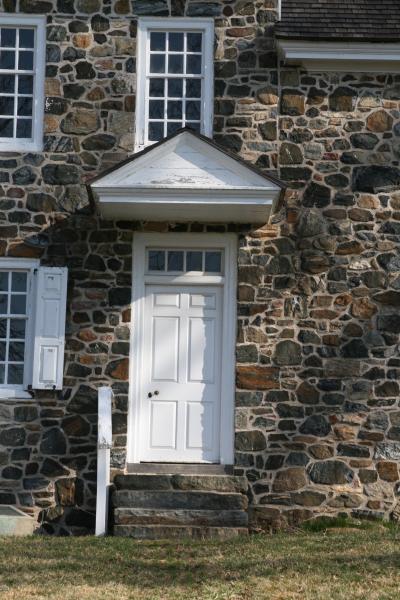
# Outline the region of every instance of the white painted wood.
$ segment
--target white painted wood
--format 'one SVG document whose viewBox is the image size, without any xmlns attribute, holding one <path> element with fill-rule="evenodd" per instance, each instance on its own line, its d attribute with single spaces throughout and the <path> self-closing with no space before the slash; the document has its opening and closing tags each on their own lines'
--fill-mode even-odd
<svg viewBox="0 0 400 600">
<path fill-rule="evenodd" d="M 39 267 L 36 272 L 37 277 L 36 309 L 34 343 L 33 373 L 32 388 L 37 389 L 62 389 L 64 356 L 67 285 L 67 268 L 45 267 Z"/>
<path fill-rule="evenodd" d="M 137 44 L 137 84 L 136 107 L 135 140 L 135 151 L 139 151 L 152 142 L 148 142 L 147 137 L 148 103 L 147 78 L 149 55 L 149 32 L 157 30 L 162 31 L 199 31 L 203 33 L 204 39 L 203 54 L 204 70 L 202 74 L 203 84 L 201 133 L 212 138 L 213 128 L 214 77 L 214 63 L 213 59 L 214 47 L 214 20 L 210 18 L 191 18 L 179 17 L 173 18 L 141 17 L 138 21 Z"/>
<path fill-rule="evenodd" d="M 160 306 L 157 302 L 158 294 L 164 295 L 164 287 L 146 286 L 144 318 L 148 334 L 144 337 L 141 410 L 143 422 L 145 426 L 140 435 L 142 460 L 161 462 L 219 462 L 220 389 L 222 330 L 222 288 L 199 287 L 195 289 L 188 287 L 171 287 L 168 292 L 180 296 L 179 306 Z M 193 305 L 191 298 L 194 293 L 199 297 L 204 296 L 204 302 Z M 207 308 L 205 298 L 213 298 L 212 308 Z"/>
<path fill-rule="evenodd" d="M 97 481 L 96 504 L 96 517 L 95 532 L 96 536 L 102 536 L 107 534 L 109 493 L 110 487 L 110 450 L 112 446 L 112 388 L 103 386 L 98 389 L 98 440 L 97 463 Z"/>
<path fill-rule="evenodd" d="M 332 42 L 326 41 L 322 43 L 318 41 L 294 40 L 283 40 L 278 40 L 278 47 L 282 58 L 286 64 L 295 65 L 301 65 L 305 68 L 312 71 L 336 71 L 345 70 L 355 72 L 369 72 L 374 71 L 400 72 L 400 43 L 348 42 L 344 41 Z"/>
<path fill-rule="evenodd" d="M 230 222 L 266 222 L 270 213 L 278 199 L 281 191 L 280 185 L 256 172 L 188 131 L 185 131 L 92 183 L 91 187 L 95 193 L 98 209 L 105 218 L 149 219 L 159 221 L 178 221 L 196 220 L 226 222 L 228 213 Z"/>
<path fill-rule="evenodd" d="M 33 103 L 32 139 L 4 138 L 0 138 L 0 151 L 22 151 L 20 152 L 41 151 L 43 148 L 43 132 L 44 110 L 44 91 L 45 69 L 46 61 L 45 57 L 46 47 L 46 17 L 41 15 L 26 15 L 19 13 L 16 15 L 6 14 L 0 14 L 0 26 L 29 27 L 34 28 L 36 33 L 34 57 L 34 80 Z"/>
<path fill-rule="evenodd" d="M 141 432 L 150 430 L 148 412 L 147 423 L 142 410 L 142 400 L 147 399 L 148 390 L 143 384 L 143 373 L 148 368 L 145 353 L 145 347 L 148 342 L 150 331 L 145 318 L 146 290 L 150 284 L 154 284 L 163 298 L 168 294 L 175 298 L 186 289 L 190 289 L 186 307 L 200 312 L 221 310 L 222 317 L 216 325 L 221 331 L 220 366 L 217 371 L 214 362 L 214 373 L 220 374 L 220 398 L 219 431 L 216 432 L 219 446 L 214 460 L 223 464 L 233 464 L 235 343 L 236 333 L 236 256 L 237 241 L 236 236 L 229 234 L 146 234 L 138 233 L 134 235 L 133 266 L 134 277 L 132 305 L 134 327 L 132 331 L 130 367 L 130 379 L 133 383 L 130 387 L 130 400 L 128 424 L 128 463 L 135 463 L 151 459 L 142 457 Z M 184 276 L 180 278 L 145 276 L 145 265 L 146 251 L 147 247 L 198 248 L 210 248 L 223 250 L 223 269 L 224 277 Z M 212 413 L 212 404 L 191 403 L 191 397 L 186 406 L 186 441 L 190 452 L 199 454 L 197 447 L 199 436 L 199 428 L 192 424 L 201 421 L 210 422 Z M 198 362 L 192 362 L 190 369 L 188 360 L 186 364 L 187 374 L 196 381 L 196 370 L 199 371 Z M 171 310 L 179 311 L 182 304 L 182 299 L 165 307 L 158 306 L 158 310 L 167 312 Z M 210 298 L 218 288 L 220 292 L 220 303 L 215 302 L 215 309 L 206 309 L 205 306 L 214 306 Z M 208 433 L 215 430 L 207 428 L 202 434 L 205 446 L 210 445 Z M 172 446 L 176 445 L 171 428 L 165 442 Z M 178 418 L 174 416 L 174 407 L 171 407 L 167 415 L 171 423 Z M 207 355 L 205 363 L 209 379 L 212 379 L 210 363 Z M 184 353 L 179 356 L 183 361 L 179 368 L 185 370 Z M 160 395 L 153 397 L 154 402 L 160 402 Z M 161 433 L 155 421 L 155 431 Z M 153 302 L 151 309 L 160 302 Z M 153 391 L 160 391 L 156 385 Z M 178 460 L 185 463 L 185 457 Z M 173 460 L 164 458 L 157 461 Z M 196 460 L 188 458 L 188 463 Z M 207 451 L 210 457 L 212 451 Z M 206 387 L 208 383 L 201 383 Z"/>
</svg>

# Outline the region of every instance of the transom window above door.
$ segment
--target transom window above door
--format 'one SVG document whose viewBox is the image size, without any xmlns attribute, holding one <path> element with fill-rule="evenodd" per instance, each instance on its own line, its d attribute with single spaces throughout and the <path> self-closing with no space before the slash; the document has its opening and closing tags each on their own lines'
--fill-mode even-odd
<svg viewBox="0 0 400 600">
<path fill-rule="evenodd" d="M 19 18 L 8 16 L 0 16 L 0 150 L 7 151 L 41 150 L 43 131 L 44 89 L 44 75 L 45 19 L 41 17 L 18 15 Z"/>
<path fill-rule="evenodd" d="M 212 136 L 213 68 L 212 54 L 213 50 L 213 24 L 211 20 L 188 19 L 141 19 L 139 23 L 138 42 L 137 120 L 136 125 L 136 148 L 140 149 L 173 134 L 182 127 L 189 127 L 195 131 Z"/>
<path fill-rule="evenodd" d="M 152 273 L 157 273 L 174 274 L 191 273 L 222 274 L 222 251 L 210 249 L 205 250 L 195 249 L 164 249 L 150 248 L 147 252 L 147 272 Z"/>
</svg>

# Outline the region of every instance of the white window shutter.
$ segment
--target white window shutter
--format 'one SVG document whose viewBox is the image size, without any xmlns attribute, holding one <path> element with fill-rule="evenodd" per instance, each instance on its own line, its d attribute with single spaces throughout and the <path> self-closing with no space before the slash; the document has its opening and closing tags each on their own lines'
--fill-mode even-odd
<svg viewBox="0 0 400 600">
<path fill-rule="evenodd" d="M 67 285 L 67 268 L 45 267 L 38 267 L 36 274 L 37 279 L 36 292 L 36 301 L 34 335 L 33 368 L 32 389 L 62 389 L 64 356 Z"/>
</svg>

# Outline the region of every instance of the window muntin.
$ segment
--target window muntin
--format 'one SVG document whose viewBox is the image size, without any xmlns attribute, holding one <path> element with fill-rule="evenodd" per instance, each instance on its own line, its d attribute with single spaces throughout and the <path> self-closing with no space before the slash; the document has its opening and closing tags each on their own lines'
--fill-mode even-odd
<svg viewBox="0 0 400 600">
<path fill-rule="evenodd" d="M 208 275 L 218 275 L 222 274 L 222 250 L 206 249 L 207 250 L 198 249 L 168 249 L 150 248 L 147 252 L 147 273 L 170 274 L 204 273 Z"/>
<path fill-rule="evenodd" d="M 212 19 L 183 18 L 158 19 L 144 16 L 139 21 L 137 44 L 138 48 L 137 93 L 135 146 L 136 150 L 158 141 L 184 127 L 188 127 L 207 136 L 212 137 L 213 109 L 213 53 L 214 43 Z"/>
<path fill-rule="evenodd" d="M 0 269 L 0 387 L 22 387 L 24 379 L 24 369 L 26 340 L 28 328 L 28 295 L 30 270 L 16 270 Z"/>
<path fill-rule="evenodd" d="M 9 16 L 0 16 L 0 150 L 10 151 L 21 150 L 39 150 L 42 144 L 43 120 L 44 51 L 45 39 L 44 21 L 42 17 L 27 17 L 23 15 L 18 15 L 18 21 Z"/>
<path fill-rule="evenodd" d="M 147 78 L 147 94 L 148 98 L 147 113 L 147 140 L 152 143 L 174 133 L 179 129 L 186 126 L 200 132 L 202 120 L 202 101 L 204 82 L 204 34 L 200 31 L 155 31 L 149 30 L 149 56 Z"/>
</svg>

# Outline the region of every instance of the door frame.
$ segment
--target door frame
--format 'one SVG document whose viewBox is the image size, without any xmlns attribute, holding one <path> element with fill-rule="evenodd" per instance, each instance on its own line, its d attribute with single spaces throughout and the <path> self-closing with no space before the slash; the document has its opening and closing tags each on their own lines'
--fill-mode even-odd
<svg viewBox="0 0 400 600">
<path fill-rule="evenodd" d="M 135 232 L 133 238 L 131 324 L 129 378 L 129 394 L 127 452 L 127 464 L 138 463 L 144 458 L 140 456 L 139 433 L 141 429 L 141 402 L 143 394 L 141 377 L 143 360 L 142 342 L 145 331 L 144 313 L 145 309 L 145 288 L 147 284 L 162 285 L 214 285 L 223 287 L 222 314 L 222 352 L 220 442 L 220 459 L 219 464 L 230 465 L 234 464 L 234 420 L 235 380 L 236 312 L 237 266 L 237 235 L 229 233 L 149 233 Z M 146 247 L 217 249 L 223 250 L 224 264 L 223 275 L 159 275 L 153 276 L 145 273 Z"/>
</svg>

